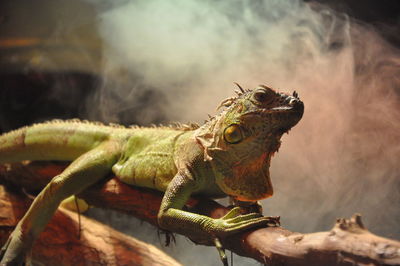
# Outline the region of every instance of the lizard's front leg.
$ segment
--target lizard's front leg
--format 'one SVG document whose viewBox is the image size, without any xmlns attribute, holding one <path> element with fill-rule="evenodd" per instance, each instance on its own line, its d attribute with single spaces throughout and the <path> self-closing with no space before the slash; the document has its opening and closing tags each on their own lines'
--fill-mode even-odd
<svg viewBox="0 0 400 266">
<path fill-rule="evenodd" d="M 212 243 L 214 239 L 224 237 L 250 228 L 266 226 L 273 222 L 270 217 L 264 217 L 259 213 L 251 213 L 242 215 L 238 207 L 234 208 L 224 216 L 218 219 L 214 219 L 207 216 L 192 213 L 181 210 L 191 194 L 197 189 L 197 184 L 188 171 L 180 171 L 173 179 L 169 185 L 163 198 L 158 217 L 159 224 L 162 228 L 185 235 L 197 242 Z"/>
<path fill-rule="evenodd" d="M 82 155 L 74 161 L 59 175 L 53 178 L 49 184 L 43 189 L 35 199 L 27 212 L 17 225 L 11 234 L 7 242 L 3 247 L 0 255 L 1 261 L 0 265 L 20 265 L 23 261 L 26 254 L 32 246 L 34 241 L 38 236 L 53 215 L 62 200 L 74 194 L 78 193 L 90 185 L 105 177 L 110 171 L 112 165 L 118 158 L 120 150 L 119 143 L 110 141 L 100 145 L 94 149 Z"/>
</svg>

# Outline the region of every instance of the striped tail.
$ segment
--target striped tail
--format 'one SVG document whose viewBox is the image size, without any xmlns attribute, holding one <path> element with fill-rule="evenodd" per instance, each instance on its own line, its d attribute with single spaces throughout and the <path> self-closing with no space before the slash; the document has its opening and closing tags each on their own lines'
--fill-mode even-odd
<svg viewBox="0 0 400 266">
<path fill-rule="evenodd" d="M 0 136 L 0 163 L 21 161 L 24 160 L 73 160 L 82 154 L 92 149 L 109 137 L 113 130 L 119 130 L 117 128 L 86 122 L 82 122 L 74 120 L 70 121 L 57 121 L 59 120 L 21 128 L 4 134 Z"/>
</svg>

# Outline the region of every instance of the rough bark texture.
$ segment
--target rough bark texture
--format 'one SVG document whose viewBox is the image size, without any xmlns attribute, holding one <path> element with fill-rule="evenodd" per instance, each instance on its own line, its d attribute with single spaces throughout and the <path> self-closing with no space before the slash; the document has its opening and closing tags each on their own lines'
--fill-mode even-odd
<svg viewBox="0 0 400 266">
<path fill-rule="evenodd" d="M 363 225 L 359 215 L 354 215 L 350 220 L 344 219 L 338 219 L 335 225 L 330 231 L 307 234 L 303 234 L 289 231 L 281 227 L 260 228 L 253 231 L 239 234 L 221 240 L 225 247 L 240 255 L 253 258 L 269 265 L 400 265 L 400 242 L 380 237 L 370 233 Z M 157 226 L 157 214 L 162 194 L 154 191 L 130 187 L 113 178 L 92 187 L 80 195 L 92 205 L 121 211 L 135 216 Z M 17 165 L 0 168 L 0 180 L 13 183 L 31 190 L 38 190 L 53 176 L 63 169 L 62 165 L 51 165 L 40 163 Z M 226 208 L 210 200 L 202 199 L 193 199 L 189 204 L 191 209 L 216 218 L 227 212 Z M 5 213 L 1 211 L 0 228 L 10 227 L 8 217 L 20 217 L 24 211 Z M 82 252 L 85 245 L 78 243 L 65 244 L 64 250 L 72 249 L 76 251 L 65 256 L 74 256 L 75 252 Z M 96 229 L 83 229 L 85 231 L 98 237 L 108 237 L 109 231 L 103 231 Z M 116 256 L 124 257 L 135 256 L 136 248 L 127 247 Z M 12 209 L 19 209 L 18 204 L 29 205 L 25 200 L 15 202 L 13 195 L 8 195 L 9 200 L 13 202 Z M 55 235 L 44 232 L 36 246 Z M 68 221 L 72 217 L 69 213 L 64 216 L 56 215 L 59 219 Z M 97 245 L 87 244 L 86 248 L 93 251 L 97 249 Z M 75 233 L 67 232 L 63 236 L 67 237 L 78 232 L 75 226 Z M 62 246 L 67 242 L 60 241 L 57 245 Z M 49 248 L 50 252 L 57 254 L 54 250 Z"/>
<path fill-rule="evenodd" d="M 180 265 L 179 263 L 153 246 L 142 242 L 127 236 L 105 225 L 91 219 L 81 216 L 81 222 L 79 227 L 78 214 L 64 209 L 59 209 L 55 214 L 40 236 L 37 240 L 29 257 L 33 265 L 146 265 Z M 31 200 L 25 195 L 20 193 L 7 191 L 4 186 L 0 186 L 0 245 L 4 243 L 18 221 L 23 215 L 29 206 Z"/>
</svg>

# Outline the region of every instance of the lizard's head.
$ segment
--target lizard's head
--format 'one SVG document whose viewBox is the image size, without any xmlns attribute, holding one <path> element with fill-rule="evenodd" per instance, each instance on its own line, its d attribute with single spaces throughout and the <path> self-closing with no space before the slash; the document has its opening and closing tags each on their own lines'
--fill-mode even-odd
<svg viewBox="0 0 400 266">
<path fill-rule="evenodd" d="M 277 92 L 265 86 L 260 86 L 252 90 L 244 90 L 239 86 L 241 90 L 236 97 L 230 98 L 222 102 L 221 105 L 227 107 L 222 113 L 213 118 L 199 129 L 196 138 L 204 149 L 205 159 L 210 161 L 213 168 L 218 186 L 227 194 L 240 201 L 254 201 L 269 197 L 273 192 L 269 174 L 270 158 L 279 149 L 281 136 L 297 124 L 303 115 L 304 107 L 296 92 L 291 95 Z"/>
</svg>

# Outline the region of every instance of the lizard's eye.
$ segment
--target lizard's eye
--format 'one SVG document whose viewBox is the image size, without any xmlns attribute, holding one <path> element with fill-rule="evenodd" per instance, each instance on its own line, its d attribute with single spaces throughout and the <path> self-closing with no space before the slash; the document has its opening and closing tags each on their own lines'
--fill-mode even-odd
<svg viewBox="0 0 400 266">
<path fill-rule="evenodd" d="M 243 136 L 242 131 L 239 125 L 237 124 L 233 124 L 224 129 L 224 140 L 227 142 L 231 144 L 235 144 L 240 142 L 241 140 L 242 142 Z"/>
<path fill-rule="evenodd" d="M 253 94 L 253 98 L 258 102 L 264 104 L 268 103 L 273 101 L 274 97 L 274 92 L 271 90 L 258 90 Z"/>
</svg>

